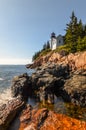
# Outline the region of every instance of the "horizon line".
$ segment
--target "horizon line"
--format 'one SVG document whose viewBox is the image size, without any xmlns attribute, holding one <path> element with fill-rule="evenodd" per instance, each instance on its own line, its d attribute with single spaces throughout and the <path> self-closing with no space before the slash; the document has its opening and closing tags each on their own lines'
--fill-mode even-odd
<svg viewBox="0 0 86 130">
<path fill-rule="evenodd" d="M 25 64 L 0 64 L 1 65 L 27 65 Z"/>
</svg>

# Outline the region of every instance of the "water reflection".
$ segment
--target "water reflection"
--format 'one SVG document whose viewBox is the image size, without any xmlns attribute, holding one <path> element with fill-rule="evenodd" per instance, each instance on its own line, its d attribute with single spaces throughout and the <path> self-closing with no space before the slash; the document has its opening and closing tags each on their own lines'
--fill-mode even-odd
<svg viewBox="0 0 86 130">
<path fill-rule="evenodd" d="M 72 105 L 74 104 L 68 103 L 64 103 L 64 102 L 61 97 L 55 97 L 54 104 L 50 104 L 46 103 L 45 104 L 41 102 L 40 104 L 38 101 L 38 100 L 32 97 L 29 97 L 28 100 L 28 104 L 32 105 L 34 109 L 35 108 L 42 108 L 46 107 L 48 110 L 52 110 L 58 113 L 67 115 L 73 118 L 80 119 L 81 120 L 85 120 L 86 122 L 86 108 L 82 108 L 77 106 Z M 8 130 L 19 130 L 20 122 L 19 117 L 17 117 L 11 125 L 10 129 Z"/>
<path fill-rule="evenodd" d="M 64 103 L 64 102 L 61 97 L 57 97 L 55 96 L 54 104 L 50 104 L 46 103 L 45 104 L 41 102 L 40 103 L 36 100 L 38 99 L 30 98 L 28 99 L 28 103 L 34 107 L 35 108 L 45 108 L 43 107 L 50 109 L 48 110 L 52 110 L 58 113 L 63 114 L 64 114 L 73 118 L 80 119 L 81 120 L 85 120 L 86 122 L 86 108 L 82 108 L 74 105 L 70 103 Z"/>
</svg>

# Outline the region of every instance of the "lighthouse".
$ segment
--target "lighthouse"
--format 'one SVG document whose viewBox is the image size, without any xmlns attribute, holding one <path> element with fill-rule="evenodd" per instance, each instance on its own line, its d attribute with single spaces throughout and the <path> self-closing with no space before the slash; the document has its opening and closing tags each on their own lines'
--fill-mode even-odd
<svg viewBox="0 0 86 130">
<path fill-rule="evenodd" d="M 54 32 L 52 34 L 51 32 L 50 42 L 50 46 L 51 50 L 54 50 L 58 47 L 64 44 L 63 36 L 61 35 L 56 36 Z"/>
<path fill-rule="evenodd" d="M 55 33 L 53 33 L 55 32 L 51 33 L 50 46 L 52 50 L 55 50 L 57 46 L 57 39 Z"/>
</svg>

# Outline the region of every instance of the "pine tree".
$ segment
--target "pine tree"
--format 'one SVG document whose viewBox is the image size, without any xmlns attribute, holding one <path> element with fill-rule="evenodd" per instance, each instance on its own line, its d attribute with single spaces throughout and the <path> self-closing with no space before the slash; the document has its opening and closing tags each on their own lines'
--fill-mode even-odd
<svg viewBox="0 0 86 130">
<path fill-rule="evenodd" d="M 65 43 L 69 43 L 69 41 L 72 45 L 75 41 L 76 43 L 77 37 L 78 25 L 77 18 L 74 13 L 73 11 L 72 13 L 72 17 L 71 15 L 69 24 L 65 24 L 67 25 L 66 29 L 65 42 Z"/>
<path fill-rule="evenodd" d="M 86 35 L 86 25 L 84 25 L 83 34 L 85 37 Z"/>
<path fill-rule="evenodd" d="M 48 40 L 47 42 L 47 46 L 46 44 L 47 48 L 45 49 L 49 49 L 50 48 L 50 44 Z"/>
<path fill-rule="evenodd" d="M 43 46 L 43 50 L 46 50 L 47 47 L 46 42 Z"/>
<path fill-rule="evenodd" d="M 82 37 L 84 37 L 84 33 L 82 21 L 80 18 L 78 25 L 78 37 L 84 38 Z"/>
</svg>

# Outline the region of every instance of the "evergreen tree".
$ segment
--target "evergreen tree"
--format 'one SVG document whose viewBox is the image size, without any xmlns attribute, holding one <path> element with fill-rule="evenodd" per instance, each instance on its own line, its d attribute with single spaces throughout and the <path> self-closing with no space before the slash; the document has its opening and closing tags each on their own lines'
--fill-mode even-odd
<svg viewBox="0 0 86 130">
<path fill-rule="evenodd" d="M 86 25 L 84 25 L 83 34 L 85 37 L 86 35 Z"/>
<path fill-rule="evenodd" d="M 78 28 L 77 18 L 74 13 L 75 12 L 72 12 L 72 16 L 69 18 L 71 19 L 69 23 L 70 24 L 65 24 L 67 25 L 66 29 L 65 42 L 65 43 L 69 43 L 69 41 L 72 45 L 75 41 L 76 43 L 77 38 L 77 34 Z"/>
<path fill-rule="evenodd" d="M 84 33 L 82 21 L 80 18 L 78 25 L 78 37 L 84 38 L 82 37 L 84 37 Z"/>
<path fill-rule="evenodd" d="M 39 56 L 40 55 L 40 51 L 39 51 L 35 53 L 32 58 L 32 61 L 36 60 Z"/>
<path fill-rule="evenodd" d="M 43 46 L 43 50 L 46 50 L 47 47 L 46 42 Z"/>
<path fill-rule="evenodd" d="M 49 49 L 50 48 L 50 44 L 48 40 L 47 42 L 47 46 L 46 44 L 47 48 L 45 49 Z"/>
</svg>

